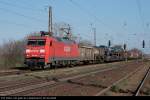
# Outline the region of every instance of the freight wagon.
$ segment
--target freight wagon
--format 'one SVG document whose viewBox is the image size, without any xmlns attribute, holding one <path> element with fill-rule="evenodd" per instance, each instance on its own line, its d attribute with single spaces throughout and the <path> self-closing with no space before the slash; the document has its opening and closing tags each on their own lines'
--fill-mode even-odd
<svg viewBox="0 0 150 100">
<path fill-rule="evenodd" d="M 104 49 L 93 46 L 79 45 L 80 56 L 80 60 L 79 58 L 80 62 L 86 63 L 84 64 L 91 63 L 99 63 L 104 61 L 104 51 L 105 53 Z"/>
</svg>

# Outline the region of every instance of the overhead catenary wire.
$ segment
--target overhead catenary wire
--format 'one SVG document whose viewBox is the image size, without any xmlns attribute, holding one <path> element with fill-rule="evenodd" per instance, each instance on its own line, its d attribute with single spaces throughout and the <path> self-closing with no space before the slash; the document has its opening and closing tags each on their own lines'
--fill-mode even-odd
<svg viewBox="0 0 150 100">
<path fill-rule="evenodd" d="M 30 11 L 34 11 L 35 13 L 35 11 L 39 13 L 39 12 L 43 12 L 44 14 L 43 10 L 44 12 L 44 9 L 38 9 L 28 6 L 29 7 L 19 5 L 12 3 L 4 1 L 0 1 L 0 4 L 4 4 L 5 5 L 19 8 Z M 46 12 L 45 11 L 45 13 L 46 13 Z"/>
<path fill-rule="evenodd" d="M 0 20 L 0 22 L 7 24 L 11 24 L 17 26 L 17 27 L 21 27 L 26 28 L 31 26 L 24 24 L 20 23 L 22 24 L 11 21 L 5 20 Z"/>
<path fill-rule="evenodd" d="M 142 11 L 142 8 L 140 0 L 136 0 L 136 2 L 138 9 L 139 15 L 141 20 L 141 24 L 143 28 L 143 35 L 141 36 L 145 35 L 146 31 L 145 27 L 146 25 Z M 140 42 L 144 42 L 142 41 L 146 42 L 145 41 L 144 39 Z M 142 50 L 144 53 L 144 48 Z M 142 54 L 143 54 L 143 53 L 142 52 Z M 142 55 L 142 57 L 143 57 L 143 56 Z"/>
<path fill-rule="evenodd" d="M 89 10 L 88 10 L 84 7 L 82 6 L 78 3 L 72 0 L 69 0 L 71 3 L 79 9 L 81 10 L 79 11 L 81 11 L 87 15 L 90 16 L 95 19 L 95 21 L 101 24 L 106 28 L 109 29 L 107 30 L 111 32 L 109 33 L 115 33 L 117 36 L 117 33 L 120 33 L 116 31 L 111 27 L 107 24 L 102 21 L 102 20 Z M 115 39 L 111 39 L 112 41 Z M 112 35 L 111 38 L 113 37 Z"/>
<path fill-rule="evenodd" d="M 144 22 L 145 23 L 143 14 L 142 13 L 142 9 L 140 0 L 136 0 L 136 2 L 138 9 L 139 15 L 142 23 L 141 24 L 143 28 L 143 33 L 144 31 L 143 35 L 146 31 L 144 26 L 145 26 Z"/>
<path fill-rule="evenodd" d="M 91 10 L 88 10 L 80 5 L 80 4 L 72 0 L 69 0 L 72 4 L 79 8 L 82 12 L 86 13 L 87 15 L 92 17 L 97 21 L 102 24 L 111 31 L 115 33 L 116 33 L 113 28 L 112 30 L 112 26 L 111 28 L 108 24 L 105 23 L 94 14 L 89 11 Z"/>
<path fill-rule="evenodd" d="M 6 12 L 4 13 L 9 13 L 19 16 L 23 17 L 27 19 L 29 19 L 33 21 L 39 22 L 39 21 L 43 22 L 43 20 L 33 17 L 25 15 L 15 11 L 8 9 L 0 7 L 0 10 Z"/>
<path fill-rule="evenodd" d="M 18 12 L 8 9 L 0 7 L 1 12 L 2 11 L 5 11 L 7 13 L 16 14 L 14 15 L 20 16 L 33 21 L 41 22 L 45 22 L 47 20 L 45 20 L 38 18 L 23 14 L 19 12 Z M 8 2 L 4 1 L 0 1 L 0 5 L 1 4 L 8 6 L 16 7 L 17 8 L 26 10 L 30 11 L 35 12 L 35 11 L 39 13 L 40 12 L 44 12 L 42 13 L 46 12 L 45 13 L 47 12 L 43 9 L 44 10 L 40 9 L 33 8 L 29 6 L 30 7 L 23 6 Z M 14 24 L 15 24 L 15 23 L 14 22 Z M 22 26 L 23 26 L 23 25 L 22 24 Z M 45 28 L 45 25 L 44 26 Z"/>
</svg>

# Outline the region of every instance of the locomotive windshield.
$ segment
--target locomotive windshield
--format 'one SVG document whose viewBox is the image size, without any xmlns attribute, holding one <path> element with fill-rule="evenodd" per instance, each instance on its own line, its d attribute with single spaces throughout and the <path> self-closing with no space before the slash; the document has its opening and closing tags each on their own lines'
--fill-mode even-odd
<svg viewBox="0 0 150 100">
<path fill-rule="evenodd" d="M 28 41 L 27 45 L 38 46 L 44 46 L 46 42 L 45 40 L 28 40 Z"/>
</svg>

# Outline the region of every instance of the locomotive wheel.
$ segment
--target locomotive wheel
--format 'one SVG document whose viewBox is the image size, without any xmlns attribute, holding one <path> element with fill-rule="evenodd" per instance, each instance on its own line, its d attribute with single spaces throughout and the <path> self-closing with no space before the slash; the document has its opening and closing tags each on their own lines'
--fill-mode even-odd
<svg viewBox="0 0 150 100">
<path fill-rule="evenodd" d="M 43 65 L 41 67 L 43 71 L 45 68 L 45 66 Z"/>
<path fill-rule="evenodd" d="M 28 68 L 32 71 L 36 70 L 35 69 L 35 68 L 31 66 Z"/>
<path fill-rule="evenodd" d="M 52 63 L 50 64 L 49 65 L 49 69 L 52 69 L 53 67 Z"/>
</svg>

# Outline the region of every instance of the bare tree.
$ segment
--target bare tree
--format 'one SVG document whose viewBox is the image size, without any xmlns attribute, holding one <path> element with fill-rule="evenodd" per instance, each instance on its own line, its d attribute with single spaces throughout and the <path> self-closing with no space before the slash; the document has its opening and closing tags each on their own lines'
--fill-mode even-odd
<svg viewBox="0 0 150 100">
<path fill-rule="evenodd" d="M 25 40 L 16 41 L 12 40 L 7 41 L 9 42 L 4 43 L 1 47 L 0 52 L 1 50 L 0 57 L 1 67 L 8 68 L 20 66 L 23 64 L 23 58 L 25 46 Z"/>
</svg>

